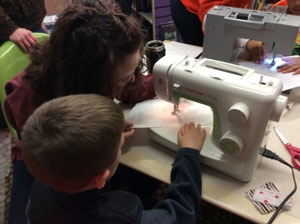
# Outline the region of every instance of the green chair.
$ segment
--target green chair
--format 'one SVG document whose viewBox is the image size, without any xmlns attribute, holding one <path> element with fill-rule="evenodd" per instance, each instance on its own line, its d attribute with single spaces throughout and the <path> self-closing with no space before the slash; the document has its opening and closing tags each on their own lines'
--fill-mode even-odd
<svg viewBox="0 0 300 224">
<path fill-rule="evenodd" d="M 0 100 L 3 113 L 8 127 L 11 132 L 16 139 L 19 139 L 16 130 L 11 126 L 6 118 L 5 113 L 4 106 L 4 102 L 6 98 L 5 86 L 7 82 L 11 80 L 15 76 L 21 72 L 30 62 L 27 53 L 23 52 L 19 46 L 13 42 L 7 40 L 0 48 Z M 49 38 L 49 35 L 44 33 L 33 33 L 37 39 L 39 43 Z"/>
</svg>

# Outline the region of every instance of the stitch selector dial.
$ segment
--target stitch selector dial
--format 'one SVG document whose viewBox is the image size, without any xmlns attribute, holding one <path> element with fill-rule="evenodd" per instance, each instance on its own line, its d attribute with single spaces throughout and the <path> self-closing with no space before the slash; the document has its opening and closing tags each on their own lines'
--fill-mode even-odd
<svg viewBox="0 0 300 224">
<path fill-rule="evenodd" d="M 232 155 L 236 155 L 240 153 L 242 151 L 244 144 L 242 138 L 235 134 L 229 131 L 222 136 L 219 142 L 219 145 L 221 149 L 222 149 L 224 153 Z"/>
</svg>

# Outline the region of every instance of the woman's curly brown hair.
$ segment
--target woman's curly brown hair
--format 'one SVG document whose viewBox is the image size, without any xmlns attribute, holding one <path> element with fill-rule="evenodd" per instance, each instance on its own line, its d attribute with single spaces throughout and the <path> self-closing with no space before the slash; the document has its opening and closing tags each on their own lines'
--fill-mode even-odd
<svg viewBox="0 0 300 224">
<path fill-rule="evenodd" d="M 52 98 L 73 94 L 86 93 L 94 93 L 111 97 L 117 68 L 125 60 L 126 56 L 134 53 L 139 50 L 142 52 L 144 38 L 139 23 L 133 18 L 122 13 L 118 4 L 111 0 L 81 0 L 75 1 L 67 8 L 64 11 L 56 23 L 49 40 L 37 46 L 30 55 L 31 63 L 26 71 L 27 73 L 26 77 L 32 80 L 32 88 L 41 92 L 51 99 Z"/>
</svg>

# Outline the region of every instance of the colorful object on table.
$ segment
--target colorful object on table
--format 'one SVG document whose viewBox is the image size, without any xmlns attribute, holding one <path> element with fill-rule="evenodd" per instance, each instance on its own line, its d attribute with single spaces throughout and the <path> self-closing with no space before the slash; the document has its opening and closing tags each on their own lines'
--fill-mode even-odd
<svg viewBox="0 0 300 224">
<path fill-rule="evenodd" d="M 257 190 L 260 190 L 257 192 L 264 192 L 266 189 L 275 193 L 279 193 L 279 191 L 273 182 L 269 182 L 257 188 L 251 189 L 250 190 L 245 192 L 245 196 L 250 200 L 258 211 L 262 214 L 267 214 L 275 210 L 276 208 L 276 206 L 264 201 L 261 202 L 257 200 L 256 201 L 257 197 L 254 198 L 254 196 Z M 265 199 L 263 200 L 267 200 L 269 199 Z"/>
<path fill-rule="evenodd" d="M 292 52 L 292 55 L 300 55 L 300 32 L 299 30 L 295 45 L 295 47 Z"/>
<path fill-rule="evenodd" d="M 300 169 L 300 148 L 298 148 L 290 144 L 287 140 L 275 126 L 274 129 L 276 133 L 291 155 L 292 157 L 292 164 L 298 169 Z"/>
<path fill-rule="evenodd" d="M 276 207 L 278 207 L 287 196 L 288 195 L 277 191 L 271 190 L 269 190 L 265 188 L 257 188 L 254 190 L 253 199 L 254 200 L 264 204 L 268 203 L 273 206 Z M 291 209 L 292 205 L 292 198 L 287 201 L 287 203 L 283 206 L 287 209 Z"/>
</svg>

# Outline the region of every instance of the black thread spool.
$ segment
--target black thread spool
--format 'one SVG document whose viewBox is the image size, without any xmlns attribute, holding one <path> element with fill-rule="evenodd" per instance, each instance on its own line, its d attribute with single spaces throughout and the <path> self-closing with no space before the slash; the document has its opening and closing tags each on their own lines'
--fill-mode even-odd
<svg viewBox="0 0 300 224">
<path fill-rule="evenodd" d="M 156 62 L 165 55 L 165 49 L 164 44 L 162 41 L 158 40 L 153 40 L 146 43 L 146 48 L 145 52 L 147 60 L 147 69 L 149 73 L 152 73 L 153 71 L 153 67 Z"/>
</svg>

